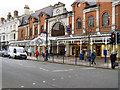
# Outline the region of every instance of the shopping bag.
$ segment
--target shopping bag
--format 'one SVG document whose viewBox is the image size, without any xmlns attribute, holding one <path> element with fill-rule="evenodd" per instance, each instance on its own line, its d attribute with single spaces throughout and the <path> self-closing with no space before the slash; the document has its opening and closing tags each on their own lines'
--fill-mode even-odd
<svg viewBox="0 0 120 90">
<path fill-rule="evenodd" d="M 35 53 L 35 58 L 37 56 Z"/>
</svg>

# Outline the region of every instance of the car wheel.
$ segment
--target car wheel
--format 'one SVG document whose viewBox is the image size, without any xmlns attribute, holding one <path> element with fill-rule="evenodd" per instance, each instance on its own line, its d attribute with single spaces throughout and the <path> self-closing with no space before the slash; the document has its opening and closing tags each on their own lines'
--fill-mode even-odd
<svg viewBox="0 0 120 90">
<path fill-rule="evenodd" d="M 16 59 L 16 55 L 15 54 L 14 59 Z"/>
</svg>

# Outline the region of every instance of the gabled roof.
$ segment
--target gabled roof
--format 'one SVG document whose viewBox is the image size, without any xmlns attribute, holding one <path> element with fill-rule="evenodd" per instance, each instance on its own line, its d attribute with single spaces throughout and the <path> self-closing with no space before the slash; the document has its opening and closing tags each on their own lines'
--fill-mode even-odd
<svg viewBox="0 0 120 90">
<path fill-rule="evenodd" d="M 38 20 L 38 17 L 41 13 L 42 12 L 50 16 L 52 16 L 53 12 L 53 6 L 48 6 L 50 7 L 47 7 L 43 9 L 36 11 L 32 16 L 37 18 Z"/>
<path fill-rule="evenodd" d="M 47 7 L 37 11 L 34 13 L 30 15 L 26 16 L 25 15 L 22 19 L 22 22 L 20 26 L 22 26 L 27 25 L 30 17 L 32 17 L 37 20 L 38 20 L 39 15 L 43 12 L 44 13 L 50 16 L 52 16 L 53 12 L 53 6 L 49 6 Z"/>
</svg>

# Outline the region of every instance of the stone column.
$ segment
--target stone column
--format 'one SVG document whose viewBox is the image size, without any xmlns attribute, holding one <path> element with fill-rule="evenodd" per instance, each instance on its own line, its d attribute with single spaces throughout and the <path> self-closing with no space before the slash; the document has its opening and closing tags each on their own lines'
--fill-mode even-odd
<svg viewBox="0 0 120 90">
<path fill-rule="evenodd" d="M 66 43 L 66 55 L 64 56 L 69 56 L 69 43 Z"/>
<path fill-rule="evenodd" d="M 115 5 L 112 5 L 112 30 L 115 30 Z"/>
<path fill-rule="evenodd" d="M 74 12 L 72 15 L 72 34 L 74 34 Z"/>
<path fill-rule="evenodd" d="M 90 41 L 90 48 L 92 54 L 92 47 L 93 45 L 92 38 L 90 39 L 91 43 Z"/>
<path fill-rule="evenodd" d="M 86 27 L 85 26 L 86 21 L 85 18 L 85 12 L 83 12 L 83 33 L 87 32 L 85 30 Z"/>
<path fill-rule="evenodd" d="M 99 32 L 99 5 L 98 8 L 96 11 L 96 31 Z"/>
<path fill-rule="evenodd" d="M 82 53 L 82 40 L 80 40 L 80 53 Z"/>
</svg>

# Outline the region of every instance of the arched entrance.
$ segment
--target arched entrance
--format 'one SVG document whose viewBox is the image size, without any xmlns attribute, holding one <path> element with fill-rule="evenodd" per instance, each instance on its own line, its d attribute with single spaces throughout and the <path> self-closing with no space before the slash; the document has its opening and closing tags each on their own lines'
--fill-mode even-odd
<svg viewBox="0 0 120 90">
<path fill-rule="evenodd" d="M 60 22 L 56 22 L 53 26 L 51 32 L 51 36 L 64 36 L 65 34 L 65 30 L 64 25 Z"/>
</svg>

